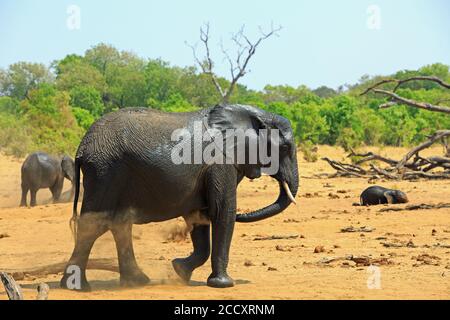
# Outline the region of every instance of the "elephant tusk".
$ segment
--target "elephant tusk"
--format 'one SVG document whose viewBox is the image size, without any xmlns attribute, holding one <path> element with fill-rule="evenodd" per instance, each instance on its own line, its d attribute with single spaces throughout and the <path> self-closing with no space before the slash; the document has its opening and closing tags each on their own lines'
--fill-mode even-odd
<svg viewBox="0 0 450 320">
<path fill-rule="evenodd" d="M 283 187 L 285 190 L 288 196 L 292 203 L 297 204 L 295 199 L 291 192 L 289 187 L 287 183 L 284 180 L 282 183 Z"/>
</svg>

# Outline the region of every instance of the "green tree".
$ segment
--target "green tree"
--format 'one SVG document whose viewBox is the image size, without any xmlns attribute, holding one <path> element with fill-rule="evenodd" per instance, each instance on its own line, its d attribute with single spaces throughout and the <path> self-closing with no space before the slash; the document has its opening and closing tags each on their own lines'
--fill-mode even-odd
<svg viewBox="0 0 450 320">
<path fill-rule="evenodd" d="M 104 106 L 102 102 L 101 95 L 95 88 L 87 86 L 76 86 L 70 90 L 70 105 L 73 107 L 84 109 L 88 111 L 92 116 L 97 117 L 101 116 L 104 112 Z"/>
<path fill-rule="evenodd" d="M 9 66 L 8 69 L 4 70 L 0 69 L 0 94 L 9 96 L 18 99 L 23 99 L 27 97 L 30 90 L 37 88 L 40 84 L 53 82 L 53 76 L 50 71 L 45 65 L 38 63 L 19 62 Z"/>
</svg>

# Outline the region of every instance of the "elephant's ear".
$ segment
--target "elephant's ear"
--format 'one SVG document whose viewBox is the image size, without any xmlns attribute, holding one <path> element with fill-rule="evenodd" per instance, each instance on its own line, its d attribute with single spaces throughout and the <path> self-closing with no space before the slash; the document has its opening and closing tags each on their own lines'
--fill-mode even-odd
<svg viewBox="0 0 450 320">
<path fill-rule="evenodd" d="M 247 177 L 251 179 L 257 178 L 261 176 L 261 165 L 257 150 L 260 140 L 263 135 L 261 129 L 266 129 L 266 124 L 263 119 L 263 113 L 259 110 L 250 106 L 238 105 L 218 105 L 211 109 L 207 117 L 208 127 L 221 132 L 221 136 L 224 140 L 222 146 L 222 151 L 225 155 L 227 163 L 230 159 L 234 164 L 243 165 L 242 169 Z M 236 136 L 242 134 L 246 135 L 243 141 Z"/>
<path fill-rule="evenodd" d="M 208 124 L 210 128 L 216 129 L 222 131 L 233 129 L 240 129 L 244 130 L 251 129 L 257 130 L 261 129 L 266 128 L 266 125 L 262 119 L 260 114 L 257 109 L 245 106 L 239 105 L 218 105 L 211 109 L 208 115 Z"/>
<path fill-rule="evenodd" d="M 387 200 L 387 203 L 390 204 L 394 204 L 395 202 L 394 203 L 395 199 L 395 196 L 394 196 L 392 191 L 387 191 L 383 193 L 385 194 L 384 195 Z"/>
<path fill-rule="evenodd" d="M 69 156 L 65 155 L 64 155 L 61 161 L 61 166 L 63 173 L 65 177 L 66 178 L 72 182 L 73 182 L 74 176 L 74 161 Z"/>
</svg>

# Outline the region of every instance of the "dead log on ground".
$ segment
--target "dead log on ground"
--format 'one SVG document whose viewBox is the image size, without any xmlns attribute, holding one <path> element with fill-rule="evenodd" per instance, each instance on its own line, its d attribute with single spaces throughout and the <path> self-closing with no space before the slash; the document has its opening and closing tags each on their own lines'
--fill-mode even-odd
<svg viewBox="0 0 450 320">
<path fill-rule="evenodd" d="M 409 205 L 405 207 L 388 207 L 380 209 L 378 212 L 400 211 L 404 211 L 421 210 L 435 209 L 450 208 L 450 203 L 440 203 L 436 204 L 425 204 L 413 205 Z"/>
<path fill-rule="evenodd" d="M 327 162 L 337 172 L 328 176 L 329 178 L 338 177 L 353 177 L 368 178 L 372 181 L 381 177 L 392 180 L 413 180 L 422 178 L 425 179 L 450 179 L 450 158 L 446 156 L 434 156 L 426 158 L 419 155 L 419 152 L 446 138 L 450 137 L 450 130 L 439 130 L 430 136 L 428 140 L 408 151 L 399 161 L 376 154 L 372 152 L 358 153 L 353 150 L 347 156 L 347 158 L 355 157 L 363 157 L 354 164 L 339 162 L 325 157 L 321 159 Z M 372 163 L 369 164 L 370 170 L 363 169 L 360 165 L 370 161 L 380 161 L 389 165 L 385 168 L 381 168 Z M 445 169 L 443 171 L 431 171 L 437 168 Z"/>
<path fill-rule="evenodd" d="M 4 286 L 9 299 L 10 300 L 23 300 L 23 296 L 22 292 L 21 287 L 17 284 L 12 276 L 5 272 L 0 272 L 0 279 L 2 282 Z"/>
<path fill-rule="evenodd" d="M 48 265 L 31 268 L 24 269 L 20 270 L 4 270 L 17 278 L 17 280 L 20 280 L 27 276 L 41 277 L 46 276 L 50 274 L 58 274 L 63 272 L 68 262 L 61 262 Z M 116 259 L 109 259 L 103 258 L 101 259 L 93 259 L 89 260 L 87 265 L 87 269 L 98 270 L 102 270 L 114 272 L 119 272 L 119 269 L 116 263 Z"/>
</svg>

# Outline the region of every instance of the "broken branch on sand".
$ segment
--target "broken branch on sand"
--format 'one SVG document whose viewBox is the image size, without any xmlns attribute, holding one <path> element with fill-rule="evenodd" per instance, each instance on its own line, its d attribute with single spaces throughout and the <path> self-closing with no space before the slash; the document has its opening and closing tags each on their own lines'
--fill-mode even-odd
<svg viewBox="0 0 450 320">
<path fill-rule="evenodd" d="M 413 205 L 409 205 L 405 207 L 388 207 L 380 209 L 378 212 L 399 211 L 403 211 L 422 210 L 435 209 L 450 208 L 450 203 L 441 203 L 437 204 L 425 204 Z"/>
<path fill-rule="evenodd" d="M 353 149 L 347 158 L 356 157 L 362 157 L 353 164 L 340 162 L 325 157 L 321 159 L 326 161 L 336 172 L 326 177 L 352 177 L 369 178 L 370 180 L 377 179 L 381 177 L 393 180 L 413 180 L 421 178 L 428 179 L 450 179 L 450 158 L 446 156 L 434 156 L 426 158 L 420 156 L 419 152 L 431 146 L 436 142 L 441 141 L 450 136 L 450 130 L 439 130 L 430 136 L 428 140 L 413 148 L 404 155 L 401 160 L 394 160 L 371 152 L 363 153 L 356 153 Z M 381 168 L 372 163 L 369 164 L 370 169 L 366 169 L 360 166 L 369 161 L 379 161 L 387 164 L 387 167 Z M 431 170 L 438 168 L 445 170 L 436 172 Z"/>
<path fill-rule="evenodd" d="M 17 269 L 13 270 L 2 270 L 8 273 L 13 275 L 16 280 L 22 280 L 24 277 L 29 276 L 42 277 L 51 274 L 58 274 L 63 272 L 68 262 L 61 262 L 42 266 L 36 267 L 18 270 Z M 100 270 L 115 272 L 119 272 L 119 269 L 114 259 L 90 259 L 87 265 L 87 269 Z"/>
</svg>

